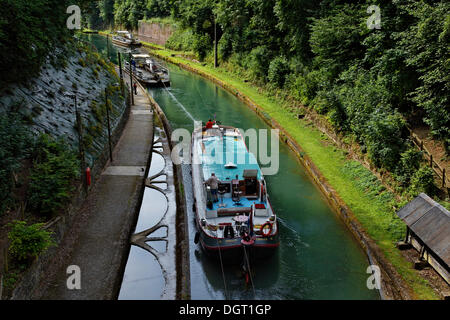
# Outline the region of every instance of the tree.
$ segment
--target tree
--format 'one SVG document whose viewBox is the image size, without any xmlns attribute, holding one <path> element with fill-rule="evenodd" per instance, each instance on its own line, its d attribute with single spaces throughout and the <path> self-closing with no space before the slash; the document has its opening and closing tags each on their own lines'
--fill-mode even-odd
<svg viewBox="0 0 450 320">
<path fill-rule="evenodd" d="M 362 7 L 357 5 L 335 6 L 327 16 L 320 18 L 312 18 L 310 43 L 311 49 L 315 56 L 314 61 L 314 66 L 326 66 L 331 73 L 333 80 L 352 63 L 351 62 L 361 59 L 364 55 L 364 48 L 362 44 L 365 35 L 368 31 L 365 25 L 366 21 Z"/>
<path fill-rule="evenodd" d="M 420 84 L 416 89 L 412 97 L 413 101 L 420 107 L 424 109 L 426 115 L 424 120 L 431 128 L 434 135 L 439 138 L 447 139 L 447 144 L 450 137 L 450 103 L 449 99 L 450 95 L 450 45 L 450 17 L 448 13 L 450 10 L 450 3 L 443 1 L 432 3 L 423 0 L 421 1 L 407 1 L 408 4 L 404 6 L 404 10 L 414 17 L 415 21 L 402 35 L 401 45 L 404 46 L 407 53 L 406 61 L 408 65 L 414 67 L 420 74 Z"/>
<path fill-rule="evenodd" d="M 114 24 L 114 5 L 115 1 L 113 0 L 100 0 L 96 3 L 99 9 L 99 14 L 103 21 L 105 27 L 112 27 Z"/>
</svg>

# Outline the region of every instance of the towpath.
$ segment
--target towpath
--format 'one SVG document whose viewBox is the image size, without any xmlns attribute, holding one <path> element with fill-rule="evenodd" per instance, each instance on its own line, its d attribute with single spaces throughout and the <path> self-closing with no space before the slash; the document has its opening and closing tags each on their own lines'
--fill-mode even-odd
<svg viewBox="0 0 450 320">
<path fill-rule="evenodd" d="M 130 231 L 136 219 L 136 213 L 140 203 L 143 190 L 146 170 L 150 159 L 153 140 L 153 115 L 148 99 L 138 86 L 138 94 L 135 98 L 135 104 L 131 107 L 130 116 L 120 139 L 113 152 L 113 162 L 108 162 L 101 175 L 93 186 L 78 215 L 71 230 L 59 246 L 52 265 L 45 279 L 32 295 L 36 299 L 91 300 L 116 298 L 120 285 L 122 269 L 126 260 L 128 251 Z M 73 265 L 79 267 L 81 278 L 81 290 L 68 290 L 67 285 L 68 276 L 67 268 Z"/>
</svg>

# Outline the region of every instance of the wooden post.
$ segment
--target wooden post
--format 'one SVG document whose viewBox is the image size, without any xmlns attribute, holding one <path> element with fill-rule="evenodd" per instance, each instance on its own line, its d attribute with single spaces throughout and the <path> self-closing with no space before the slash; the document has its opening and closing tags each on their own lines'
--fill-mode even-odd
<svg viewBox="0 0 450 320">
<path fill-rule="evenodd" d="M 122 61 L 122 55 L 121 57 L 120 52 L 117 52 L 117 59 L 119 59 L 119 69 L 120 81 L 120 85 L 122 85 L 123 78 Z"/>
<path fill-rule="evenodd" d="M 6 249 L 5 248 L 3 253 L 4 255 L 4 272 L 5 274 L 8 273 L 9 269 L 8 262 L 8 250 Z"/>
<path fill-rule="evenodd" d="M 406 236 L 404 241 L 406 242 L 404 243 L 408 243 L 409 241 L 409 235 L 410 231 L 409 233 L 409 228 L 410 227 L 406 226 Z"/>
<path fill-rule="evenodd" d="M 430 154 L 430 166 L 433 170 L 433 156 L 434 155 Z"/>
<path fill-rule="evenodd" d="M 423 141 L 421 141 L 420 146 L 420 150 L 423 151 Z"/>
<path fill-rule="evenodd" d="M 420 252 L 420 259 L 421 261 L 424 257 L 425 249 L 425 245 L 422 245 Z"/>
<path fill-rule="evenodd" d="M 130 60 L 129 64 L 130 68 L 129 67 L 130 75 L 130 81 L 131 97 L 131 105 L 134 105 L 134 94 L 133 85 L 132 68 L 132 55 L 130 51 L 129 56 Z"/>
<path fill-rule="evenodd" d="M 107 88 L 105 88 L 105 96 L 106 104 L 107 120 L 108 136 L 109 146 L 109 150 L 111 164 L 113 162 L 112 151 L 111 137 L 110 118 L 108 100 L 108 95 Z"/>
<path fill-rule="evenodd" d="M 446 184 L 446 172 L 445 168 L 443 168 L 442 173 L 443 174 L 442 181 L 442 187 L 444 188 Z"/>
</svg>

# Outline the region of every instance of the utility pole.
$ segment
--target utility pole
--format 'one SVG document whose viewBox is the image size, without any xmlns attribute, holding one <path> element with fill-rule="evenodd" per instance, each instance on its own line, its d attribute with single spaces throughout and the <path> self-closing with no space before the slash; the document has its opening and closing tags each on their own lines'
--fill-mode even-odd
<svg viewBox="0 0 450 320">
<path fill-rule="evenodd" d="M 83 178 L 85 168 L 86 166 L 85 154 L 83 140 L 83 126 L 82 121 L 81 114 L 77 107 L 77 98 L 76 94 L 74 94 L 74 98 L 76 117 L 76 124 L 78 133 L 79 147 L 79 151 L 81 163 L 81 175 Z M 84 185 L 87 193 L 87 190 L 88 186 L 84 179 L 82 179 Z"/>
<path fill-rule="evenodd" d="M 132 68 L 132 55 L 130 50 L 129 57 L 130 61 L 129 65 L 130 77 L 130 82 L 131 98 L 131 105 L 134 105 L 134 96 L 133 85 Z"/>
<path fill-rule="evenodd" d="M 107 34 L 107 46 L 106 44 L 107 50 L 107 58 L 109 61 L 109 34 Z"/>
<path fill-rule="evenodd" d="M 111 137 L 110 118 L 109 108 L 108 99 L 108 92 L 106 87 L 105 90 L 105 96 L 106 104 L 107 122 L 108 133 L 109 151 L 111 164 L 113 162 L 112 149 Z"/>
<path fill-rule="evenodd" d="M 214 16 L 214 67 L 217 68 L 218 66 L 218 59 L 217 55 L 218 51 L 217 34 L 217 26 L 216 19 Z"/>
</svg>

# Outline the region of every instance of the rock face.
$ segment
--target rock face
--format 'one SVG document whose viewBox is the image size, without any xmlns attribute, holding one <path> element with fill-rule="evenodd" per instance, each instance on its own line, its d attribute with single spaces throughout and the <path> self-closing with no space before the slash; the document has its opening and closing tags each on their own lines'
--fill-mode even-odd
<svg viewBox="0 0 450 320">
<path fill-rule="evenodd" d="M 139 21 L 138 30 L 138 37 L 143 41 L 155 43 L 159 45 L 164 45 L 175 30 L 174 27 L 168 24 L 158 23 L 148 23 L 143 21 Z"/>
<path fill-rule="evenodd" d="M 0 93 L 0 112 L 6 112 L 15 111 L 20 113 L 36 133 L 46 133 L 55 137 L 64 136 L 73 147 L 78 148 L 79 143 L 76 125 L 76 110 L 74 97 L 76 94 L 77 108 L 81 114 L 83 125 L 84 144 L 86 151 L 87 165 L 92 166 L 107 142 L 107 126 L 105 88 L 108 88 L 108 95 L 110 108 L 111 126 L 112 131 L 118 123 L 126 107 L 126 99 L 122 95 L 119 85 L 119 80 L 113 66 L 108 63 L 96 52 L 89 47 L 81 43 L 70 43 L 69 47 L 55 50 L 42 67 L 39 75 L 25 84 L 21 84 L 2 89 Z"/>
</svg>

